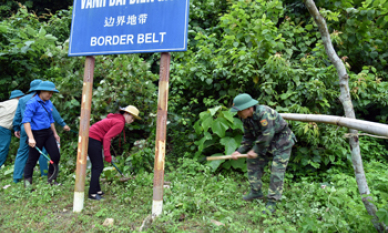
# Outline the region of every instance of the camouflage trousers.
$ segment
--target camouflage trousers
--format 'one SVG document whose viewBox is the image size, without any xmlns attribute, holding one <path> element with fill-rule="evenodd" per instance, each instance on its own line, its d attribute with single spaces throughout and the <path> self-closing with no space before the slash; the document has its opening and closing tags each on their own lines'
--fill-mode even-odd
<svg viewBox="0 0 388 233">
<path fill-rule="evenodd" d="M 295 137 L 291 131 L 292 136 L 286 133 L 281 133 L 278 137 L 277 135 L 277 140 L 274 140 L 271 146 L 274 151 L 270 151 L 265 154 L 259 154 L 257 158 L 253 159 L 247 159 L 248 177 L 251 188 L 253 192 L 259 192 L 261 189 L 263 184 L 261 179 L 264 173 L 264 168 L 272 158 L 272 165 L 270 179 L 270 183 L 268 193 L 268 199 L 272 199 L 276 201 L 280 199 L 282 195 L 283 191 L 284 179 L 285 173 L 289 160 L 294 143 Z M 277 142 L 282 142 L 281 146 L 277 147 Z M 283 140 L 288 140 L 285 144 Z"/>
</svg>

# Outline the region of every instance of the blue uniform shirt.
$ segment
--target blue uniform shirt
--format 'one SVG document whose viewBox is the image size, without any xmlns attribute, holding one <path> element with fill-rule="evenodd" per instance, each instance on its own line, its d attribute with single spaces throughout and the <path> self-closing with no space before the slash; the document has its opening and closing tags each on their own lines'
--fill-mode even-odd
<svg viewBox="0 0 388 233">
<path fill-rule="evenodd" d="M 24 112 L 25 110 L 26 104 L 33 96 L 36 92 L 33 92 L 26 95 L 19 99 L 18 107 L 17 108 L 13 121 L 13 127 L 14 131 L 20 131 L 21 123 L 24 116 Z M 54 105 L 53 108 L 53 112 L 52 110 L 53 117 L 56 123 L 64 127 L 66 124 L 55 107 Z"/>
<path fill-rule="evenodd" d="M 55 123 L 52 112 L 53 110 L 53 106 L 50 100 L 44 101 L 40 99 L 39 95 L 37 95 L 31 99 L 27 102 L 26 106 L 22 123 L 30 123 L 31 125 L 31 129 L 34 130 L 41 130 L 50 128 L 51 123 Z"/>
</svg>

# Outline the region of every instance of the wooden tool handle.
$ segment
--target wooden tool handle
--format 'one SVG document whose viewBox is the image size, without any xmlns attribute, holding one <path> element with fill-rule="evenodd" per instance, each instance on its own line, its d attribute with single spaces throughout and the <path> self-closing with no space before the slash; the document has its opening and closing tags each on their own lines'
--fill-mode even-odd
<svg viewBox="0 0 388 233">
<path fill-rule="evenodd" d="M 226 155 L 222 156 L 213 156 L 205 158 L 207 159 L 207 161 L 220 160 L 232 159 L 232 156 L 230 155 Z M 241 158 L 246 158 L 249 156 L 246 154 L 240 154 L 242 155 L 238 155 L 236 156 L 240 159 Z"/>
</svg>

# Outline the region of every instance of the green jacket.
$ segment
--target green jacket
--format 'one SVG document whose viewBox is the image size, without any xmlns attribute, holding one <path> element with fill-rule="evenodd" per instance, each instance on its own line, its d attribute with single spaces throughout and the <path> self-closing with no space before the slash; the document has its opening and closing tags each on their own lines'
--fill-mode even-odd
<svg viewBox="0 0 388 233">
<path fill-rule="evenodd" d="M 253 149 L 255 153 L 260 154 L 272 153 L 276 150 L 289 148 L 289 146 L 293 146 L 296 140 L 295 136 L 292 131 L 288 127 L 287 122 L 280 116 L 278 112 L 267 106 L 263 105 L 254 105 L 254 111 L 253 116 L 243 120 L 244 128 L 244 135 L 243 140 L 240 146 L 237 151 L 241 153 L 245 153 L 251 149 Z M 280 137 L 281 134 L 289 134 L 285 137 Z"/>
</svg>

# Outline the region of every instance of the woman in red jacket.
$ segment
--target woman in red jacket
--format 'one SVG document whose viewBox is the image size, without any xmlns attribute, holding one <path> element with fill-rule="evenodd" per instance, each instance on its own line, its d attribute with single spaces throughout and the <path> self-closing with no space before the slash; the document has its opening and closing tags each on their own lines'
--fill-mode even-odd
<svg viewBox="0 0 388 233">
<path fill-rule="evenodd" d="M 103 199 L 102 196 L 104 194 L 101 189 L 99 179 L 104 167 L 103 161 L 102 148 L 102 144 L 104 151 L 104 160 L 110 163 L 112 161 L 112 157 L 110 152 L 111 140 L 119 134 L 124 130 L 125 123 L 130 124 L 136 119 L 142 119 L 138 116 L 140 111 L 134 106 L 130 105 L 124 108 L 120 108 L 120 112 L 115 114 L 110 113 L 106 118 L 94 124 L 90 127 L 89 136 L 89 142 L 88 153 L 92 166 L 89 194 L 89 199 L 99 200 Z"/>
</svg>

